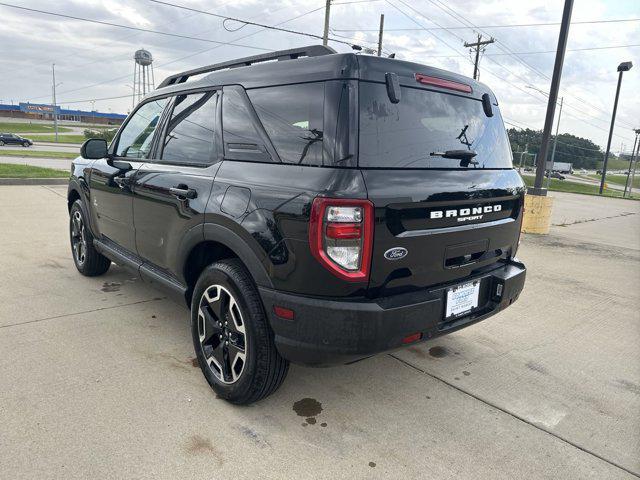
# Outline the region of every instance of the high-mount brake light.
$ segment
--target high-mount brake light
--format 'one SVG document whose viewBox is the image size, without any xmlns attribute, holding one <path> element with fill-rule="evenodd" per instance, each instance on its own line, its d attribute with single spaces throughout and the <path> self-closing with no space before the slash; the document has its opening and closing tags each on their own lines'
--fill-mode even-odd
<svg viewBox="0 0 640 480">
<path fill-rule="evenodd" d="M 349 281 L 364 281 L 368 280 L 371 260 L 373 236 L 374 210 L 373 205 L 369 200 L 349 199 L 338 199 L 318 197 L 312 203 L 309 230 L 309 238 L 311 251 L 315 258 L 326 268 L 336 276 Z"/>
<path fill-rule="evenodd" d="M 427 75 L 416 73 L 415 76 L 416 81 L 423 84 L 428 85 L 449 89 L 466 93 L 472 93 L 472 88 L 470 85 Z"/>
</svg>

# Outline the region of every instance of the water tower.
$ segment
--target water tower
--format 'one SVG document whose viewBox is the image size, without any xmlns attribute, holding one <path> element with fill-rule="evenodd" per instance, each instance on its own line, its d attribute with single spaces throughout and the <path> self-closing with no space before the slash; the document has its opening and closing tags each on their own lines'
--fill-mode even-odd
<svg viewBox="0 0 640 480">
<path fill-rule="evenodd" d="M 133 108 L 135 104 L 140 101 L 145 94 L 151 91 L 155 88 L 155 84 L 153 68 L 153 58 L 151 53 L 144 49 L 138 49 L 134 55 L 134 62 L 133 97 Z"/>
</svg>

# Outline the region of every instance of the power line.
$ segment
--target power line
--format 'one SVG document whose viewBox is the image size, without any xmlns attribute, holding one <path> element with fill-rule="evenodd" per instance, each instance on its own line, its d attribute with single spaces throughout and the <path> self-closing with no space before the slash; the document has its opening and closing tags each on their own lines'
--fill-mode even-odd
<svg viewBox="0 0 640 480">
<path fill-rule="evenodd" d="M 474 28 L 481 29 L 480 28 L 455 11 L 455 10 L 442 2 L 442 0 L 426 0 L 428 1 L 464 25 L 468 25 Z M 529 69 L 535 72 L 543 78 L 550 81 L 550 77 L 525 61 L 507 45 L 503 41 L 498 41 L 497 44 L 498 48 L 504 52 L 511 55 L 523 65 Z M 563 90 L 566 96 L 572 97 L 581 102 L 586 104 L 599 111 L 608 117 L 609 113 L 594 105 L 582 98 L 575 95 L 568 94 L 565 89 L 560 89 Z M 619 122 L 625 124 L 630 128 L 634 128 L 625 122 Z M 489 34 L 485 31 L 480 30 L 484 34 L 489 36 Z M 493 62 L 496 63 L 493 59 L 488 59 Z M 597 120 L 603 121 L 601 118 Z M 625 137 L 619 137 L 627 139 Z M 570 107 L 575 109 L 575 107 Z"/>
<path fill-rule="evenodd" d="M 427 0 L 435 6 L 443 11 L 460 23 L 470 26 L 477 29 L 482 33 L 489 36 L 487 32 L 481 30 L 474 24 L 459 14 L 453 9 L 439 0 Z M 550 80 L 549 76 L 529 64 L 518 56 L 518 54 L 512 50 L 503 42 L 496 41 L 498 48 L 510 56 L 512 56 L 527 68 L 537 73 L 545 79 Z M 608 113 L 585 100 L 573 95 L 565 94 L 576 99 L 607 115 Z M 500 64 L 490 57 L 488 60 L 497 64 L 515 76 L 521 79 L 518 75 L 513 72 L 503 65 Z M 593 118 L 604 122 L 604 120 L 591 115 L 587 112 L 571 105 L 566 105 L 572 108 L 592 117 Z M 594 125 L 582 119 L 578 119 L 590 125 Z M 416 10 L 417 13 L 426 18 L 425 16 Z M 617 135 L 620 138 L 628 138 Z M 596 128 L 604 129 L 596 126 Z"/>
<path fill-rule="evenodd" d="M 630 44 L 626 45 L 617 45 L 597 47 L 576 48 L 572 49 L 567 49 L 567 52 L 587 51 L 598 50 L 602 50 L 624 48 L 631 48 L 640 47 L 640 44 Z M 547 50 L 543 51 L 534 51 L 497 53 L 485 53 L 484 56 L 502 56 L 523 55 L 543 54 L 556 53 L 556 50 Z M 436 58 L 443 58 L 450 57 L 450 55 L 440 55 L 432 57 Z M 464 54 L 459 54 L 459 56 L 464 57 Z"/>
<path fill-rule="evenodd" d="M 405 12 L 396 5 L 392 3 L 388 0 L 386 0 L 387 3 L 398 11 L 418 26 L 423 27 L 423 25 L 411 16 Z M 440 37 L 434 33 L 429 31 L 431 35 L 443 43 L 452 50 L 458 54 L 458 50 Z M 415 11 L 412 7 L 408 6 L 403 0 L 397 0 L 401 3 L 406 6 Z M 457 37 L 463 42 L 464 41 L 461 37 Z M 467 59 L 472 63 L 474 62 L 470 59 Z"/>
<path fill-rule="evenodd" d="M 464 30 L 478 28 L 514 28 L 527 27 L 550 26 L 556 26 L 561 24 L 558 22 L 549 22 L 547 23 L 508 24 L 494 25 L 486 25 L 474 27 L 462 26 L 436 27 L 410 28 L 406 28 L 384 29 L 387 31 L 418 31 L 423 30 L 427 31 L 442 30 Z M 588 24 L 613 23 L 630 22 L 640 21 L 640 18 L 632 18 L 630 19 L 595 20 L 589 21 L 582 21 L 572 22 L 571 25 Z M 365 32 L 369 31 L 373 32 L 377 32 L 377 29 L 333 29 L 338 32 L 349 32 L 360 31 Z M 364 0 L 368 2 L 372 0 Z M 356 4 L 360 2 L 352 2 Z"/>
<path fill-rule="evenodd" d="M 323 39 L 323 37 L 321 36 L 309 33 L 280 28 L 255 22 L 218 14 L 185 6 L 159 0 L 149 0 L 150 2 L 198 13 L 223 19 L 225 21 L 234 21 L 248 25 L 258 26 L 264 28 L 272 30 L 281 31 L 287 33 L 310 37 L 310 38 Z M 347 45 L 351 47 L 353 44 L 345 41 L 333 38 L 329 38 L 329 40 L 338 43 Z"/>
<path fill-rule="evenodd" d="M 172 64 L 210 51 L 226 45 L 216 45 L 216 46 L 184 56 L 175 59 L 158 65 L 154 68 L 161 68 Z M 62 94 L 74 92 L 94 87 L 125 79 L 130 78 L 129 74 L 117 77 L 86 86 L 62 92 Z M 278 23 L 275 25 L 281 25 L 295 20 L 315 12 L 323 9 L 325 7 L 319 7 Z M 264 31 L 266 29 L 262 29 L 255 32 L 238 37 L 231 41 L 241 40 L 255 35 Z M 44 97 L 32 97 L 30 100 L 38 99 Z M 73 103 L 79 103 L 78 101 Z"/>
<path fill-rule="evenodd" d="M 4 6 L 8 7 L 47 15 L 65 18 L 103 25 L 149 33 L 179 38 L 223 45 L 229 45 L 264 51 L 271 51 L 265 48 L 242 44 L 237 44 L 229 42 L 225 42 L 185 35 L 171 33 L 119 24 L 64 14 L 47 11 L 25 7 L 0 2 L 0 6 Z"/>
</svg>

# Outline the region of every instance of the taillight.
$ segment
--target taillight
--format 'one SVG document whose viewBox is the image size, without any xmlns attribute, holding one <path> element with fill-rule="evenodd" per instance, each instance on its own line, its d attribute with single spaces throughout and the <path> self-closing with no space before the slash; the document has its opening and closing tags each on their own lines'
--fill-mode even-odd
<svg viewBox="0 0 640 480">
<path fill-rule="evenodd" d="M 340 278 L 351 281 L 364 281 L 368 279 L 371 259 L 373 236 L 374 212 L 373 204 L 367 200 L 338 199 L 318 197 L 313 201 L 310 218 L 309 237 L 311 251 L 315 258 L 326 268 Z"/>
</svg>

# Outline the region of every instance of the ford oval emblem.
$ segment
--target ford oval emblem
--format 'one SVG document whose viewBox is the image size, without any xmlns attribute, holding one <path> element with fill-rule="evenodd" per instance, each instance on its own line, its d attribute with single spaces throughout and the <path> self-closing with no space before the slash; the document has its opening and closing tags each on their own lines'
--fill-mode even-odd
<svg viewBox="0 0 640 480">
<path fill-rule="evenodd" d="M 402 247 L 396 247 L 389 249 L 384 253 L 384 257 L 389 260 L 398 260 L 404 258 L 408 253 L 407 249 Z"/>
</svg>

